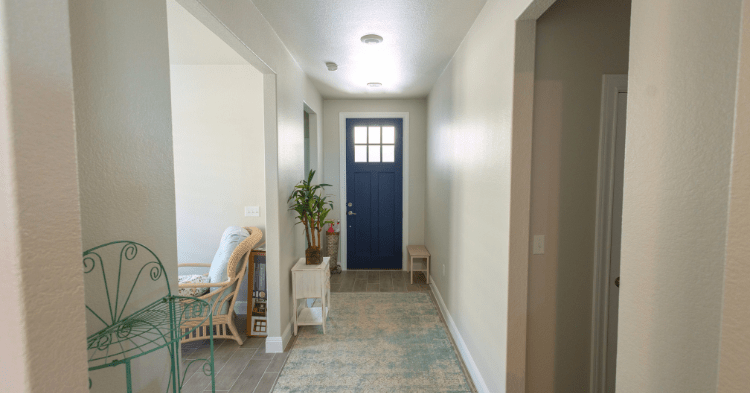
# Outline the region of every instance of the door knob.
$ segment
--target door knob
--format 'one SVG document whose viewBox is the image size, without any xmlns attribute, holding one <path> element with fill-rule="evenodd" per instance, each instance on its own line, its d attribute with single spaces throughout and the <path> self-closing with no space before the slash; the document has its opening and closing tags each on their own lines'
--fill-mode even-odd
<svg viewBox="0 0 750 393">
<path fill-rule="evenodd" d="M 349 210 L 348 215 L 355 215 L 357 214 L 351 211 L 350 212 Z"/>
<path fill-rule="evenodd" d="M 620 285 L 620 277 L 617 277 L 615 280 L 615 284 L 619 289 Z"/>
</svg>

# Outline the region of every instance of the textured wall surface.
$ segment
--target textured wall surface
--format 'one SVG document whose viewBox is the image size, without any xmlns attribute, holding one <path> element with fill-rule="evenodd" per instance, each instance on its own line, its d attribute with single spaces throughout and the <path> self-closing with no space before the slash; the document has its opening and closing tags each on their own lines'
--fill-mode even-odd
<svg viewBox="0 0 750 393">
<path fill-rule="evenodd" d="M 741 0 L 710 2 L 698 0 L 634 0 L 632 9 L 628 107 L 622 238 L 621 287 L 617 371 L 617 390 L 625 392 L 709 392 L 716 390 L 719 351 L 731 161 L 741 6 Z"/>
<path fill-rule="evenodd" d="M 729 217 L 727 239 L 727 258 L 724 279 L 724 303 L 722 313 L 721 346 L 718 382 L 718 391 L 722 393 L 741 392 L 750 387 L 750 335 L 748 331 L 750 324 L 750 288 L 747 284 L 747 280 L 750 275 L 750 264 L 747 259 L 750 254 L 750 243 L 747 238 L 750 233 L 750 41 L 750 1 L 743 0 L 739 74 L 735 117 L 733 154 L 732 159 L 731 190 L 729 205 Z"/>
<path fill-rule="evenodd" d="M 409 244 L 424 244 L 424 208 L 426 169 L 426 102 L 423 98 L 414 100 L 324 100 L 323 119 L 323 133 L 325 182 L 332 185 L 326 192 L 332 194 L 335 208 L 331 215 L 335 219 L 340 218 L 340 181 L 339 177 L 341 156 L 339 151 L 340 135 L 339 113 L 344 112 L 409 112 L 409 198 L 408 202 L 409 226 Z"/>
<path fill-rule="evenodd" d="M 294 226 L 294 216 L 288 211 L 287 199 L 293 188 L 302 178 L 304 170 L 303 137 L 303 102 L 317 113 L 322 113 L 322 103 L 320 95 L 314 87 L 308 85 L 307 77 L 295 61 L 268 23 L 250 0 L 241 0 L 229 2 L 221 0 L 178 0 L 180 4 L 193 13 L 196 7 L 209 12 L 221 23 L 221 28 L 233 36 L 231 45 L 241 54 L 249 52 L 256 57 L 247 60 L 265 73 L 264 88 L 274 89 L 269 83 L 269 74 L 275 74 L 275 94 L 274 105 L 264 102 L 265 112 L 275 121 L 276 129 L 274 133 L 269 134 L 269 124 L 266 116 L 266 141 L 267 209 L 269 213 L 266 220 L 268 257 L 269 337 L 278 337 L 289 330 L 292 314 L 291 267 L 304 253 L 302 228 Z"/>
<path fill-rule="evenodd" d="M 177 288 L 177 259 L 169 70 L 166 3 L 143 0 L 123 2 L 118 0 L 82 0 L 70 3 L 71 31 L 81 208 L 82 241 L 84 250 L 112 241 L 131 240 L 146 245 L 162 260 L 172 288 Z M 165 389 L 169 370 L 168 354 L 164 350 L 133 362 L 134 390 L 153 391 Z M 92 392 L 108 392 L 124 389 L 124 367 L 117 367 L 90 373 L 93 383 Z M 153 295 L 138 293 L 130 300 L 129 307 L 142 307 L 154 300 Z M 105 301 L 104 293 L 87 292 L 85 302 Z"/>
<path fill-rule="evenodd" d="M 546 249 L 544 255 L 530 255 L 528 296 L 529 304 L 527 392 L 580 392 L 588 390 L 589 382 L 596 204 L 602 84 L 602 74 L 627 74 L 630 25 L 630 1 L 569 0 L 555 3 L 537 20 L 533 142 L 531 235 L 545 235 Z"/>
<path fill-rule="evenodd" d="M 515 21 L 533 1 L 527 0 L 493 1 L 487 3 L 448 66 L 436 83 L 428 98 L 427 165 L 425 236 L 426 245 L 432 254 L 433 278 L 480 372 L 489 391 L 504 391 L 506 387 L 506 357 L 509 307 L 524 315 L 526 302 L 509 304 L 508 290 L 510 219 L 510 192 L 515 32 Z"/>
<path fill-rule="evenodd" d="M 70 36 L 67 2 L 39 1 L 31 8 L 25 0 L 2 0 L 0 6 L 0 174 L 0 267 L 5 275 L 0 313 L 5 321 L 0 341 L 0 392 L 87 392 L 87 377 L 83 283 L 73 107 L 73 82 L 70 55 Z"/>
</svg>

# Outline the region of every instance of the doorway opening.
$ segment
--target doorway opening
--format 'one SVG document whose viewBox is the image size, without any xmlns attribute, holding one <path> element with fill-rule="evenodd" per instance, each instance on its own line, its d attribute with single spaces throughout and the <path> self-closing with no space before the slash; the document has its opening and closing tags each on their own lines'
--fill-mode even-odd
<svg viewBox="0 0 750 393">
<path fill-rule="evenodd" d="M 627 104 L 627 75 L 603 75 L 601 118 L 596 223 L 592 336 L 592 375 L 591 379 L 592 391 L 607 392 L 615 392 L 617 336 L 620 278 L 620 253 L 622 217 L 623 183 Z"/>
<path fill-rule="evenodd" d="M 525 345 L 526 359 L 518 358 L 518 368 L 525 371 L 525 388 L 527 392 L 572 391 L 610 392 L 614 385 L 614 361 L 610 362 L 609 383 L 598 354 L 602 351 L 603 326 L 595 322 L 599 316 L 596 311 L 601 301 L 597 251 L 602 245 L 597 226 L 599 172 L 607 169 L 601 166 L 599 152 L 603 74 L 628 74 L 631 1 L 596 2 L 592 0 L 550 1 L 538 0 L 524 13 L 517 23 L 516 76 L 514 89 L 513 178 L 516 191 L 512 191 L 511 205 L 518 201 L 510 210 L 523 212 L 525 201 L 530 201 L 528 230 L 524 237 L 521 218 L 513 227 L 511 244 L 525 240 L 525 250 L 519 250 L 515 259 L 528 261 L 526 265 L 511 266 L 510 303 L 523 302 L 529 315 L 509 337 L 525 337 L 525 343 L 509 342 L 509 352 L 517 352 L 510 346 Z M 521 193 L 526 187 L 520 179 L 530 178 L 528 199 Z M 509 368 L 516 370 L 515 364 L 509 360 Z M 515 330 L 516 322 L 510 321 Z"/>
<path fill-rule="evenodd" d="M 351 118 L 346 120 L 346 160 L 347 186 L 345 203 L 347 210 L 347 261 L 349 269 L 400 269 L 402 258 L 403 173 L 402 169 L 403 155 L 403 120 L 396 118 L 387 119 L 383 118 L 357 119 Z"/>
<path fill-rule="evenodd" d="M 341 201 L 339 205 L 341 221 L 341 269 L 406 269 L 406 245 L 408 245 L 408 203 L 409 187 L 409 112 L 341 112 L 339 116 L 339 143 L 340 165 L 339 172 Z M 383 194 L 383 201 L 370 199 L 370 206 L 383 204 L 394 207 L 388 212 L 394 216 L 386 216 L 389 220 L 372 219 L 373 210 L 367 210 L 364 215 L 367 221 L 365 230 L 374 231 L 382 231 L 389 234 L 383 239 L 375 237 L 368 245 L 364 242 L 356 243 L 356 238 L 350 238 L 349 233 L 356 233 L 356 219 L 348 220 L 358 215 L 357 211 L 352 209 L 356 201 L 347 199 L 355 198 L 356 185 L 358 180 L 366 184 L 374 185 L 372 170 L 369 177 L 363 173 L 355 177 L 356 172 L 370 164 L 371 157 L 373 165 L 383 168 L 392 167 L 391 172 L 377 175 L 378 179 L 392 178 L 393 189 L 387 188 Z M 400 138 L 394 143 L 383 143 L 383 127 L 394 127 L 393 138 Z M 355 126 L 364 127 L 366 138 L 363 143 L 356 143 Z M 364 256 L 360 250 L 365 250 L 367 256 L 350 261 L 352 254 L 349 249 L 354 246 L 361 247 L 355 254 Z M 373 126 L 373 138 L 370 144 L 369 126 Z M 400 148 L 400 165 L 395 162 L 399 157 L 395 155 Z M 394 162 L 383 162 L 383 158 L 393 158 Z M 395 127 L 401 126 L 401 134 L 396 134 Z M 348 123 L 353 119 L 363 124 Z M 360 162 L 355 159 L 358 151 Z M 349 184 L 356 184 L 351 190 Z M 395 180 L 400 174 L 400 181 Z M 349 166 L 350 157 L 352 166 Z M 370 179 L 369 184 L 365 179 Z M 363 224 L 363 219 L 358 224 Z"/>
<path fill-rule="evenodd" d="M 264 96 L 264 75 L 180 4 L 173 0 L 167 0 L 172 114 L 172 128 L 175 180 L 175 196 L 178 264 L 212 264 L 225 231 L 228 227 L 257 227 L 265 234 L 267 210 L 266 203 Z M 247 271 L 234 300 L 234 310 L 238 316 L 236 324 L 240 334 L 248 335 L 248 275 Z M 178 275 L 200 275 L 206 273 L 206 268 L 180 267 Z M 255 245 L 260 246 L 264 239 Z"/>
</svg>

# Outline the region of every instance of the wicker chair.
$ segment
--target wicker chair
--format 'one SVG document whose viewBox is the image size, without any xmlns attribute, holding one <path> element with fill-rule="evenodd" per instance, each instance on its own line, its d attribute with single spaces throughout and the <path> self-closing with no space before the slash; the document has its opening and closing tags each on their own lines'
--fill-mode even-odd
<svg viewBox="0 0 750 393">
<path fill-rule="evenodd" d="M 251 249 L 262 239 L 262 233 L 257 227 L 244 227 L 251 234 L 238 244 L 232 253 L 227 266 L 228 281 L 213 283 L 195 283 L 179 284 L 180 288 L 219 288 L 197 298 L 206 301 L 211 305 L 213 317 L 212 326 L 202 320 L 206 317 L 196 315 L 194 319 L 188 319 L 182 326 L 183 334 L 187 334 L 191 328 L 197 325 L 201 326 L 182 338 L 181 343 L 208 339 L 211 327 L 213 330 L 213 338 L 235 339 L 241 346 L 245 339 L 240 335 L 234 323 L 234 307 L 241 284 L 247 270 L 249 270 L 250 277 L 249 282 L 253 282 L 253 269 L 248 269 Z M 199 267 L 210 268 L 212 264 L 196 263 L 178 264 L 178 267 Z"/>
</svg>

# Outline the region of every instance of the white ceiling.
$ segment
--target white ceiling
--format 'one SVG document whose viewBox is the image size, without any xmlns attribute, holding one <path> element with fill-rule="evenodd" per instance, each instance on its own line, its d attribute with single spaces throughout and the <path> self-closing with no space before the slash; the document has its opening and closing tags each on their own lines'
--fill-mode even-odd
<svg viewBox="0 0 750 393">
<path fill-rule="evenodd" d="M 167 9 L 170 64 L 177 65 L 248 65 L 247 61 L 174 0 L 167 0 Z"/>
<path fill-rule="evenodd" d="M 302 68 L 309 76 L 324 98 L 409 98 L 426 96 L 468 31 L 487 0 L 252 0 L 271 25 Z M 360 42 L 360 37 L 367 34 L 383 35 L 383 44 L 367 45 Z M 336 62 L 339 68 L 333 72 L 327 70 L 325 62 Z M 368 88 L 367 82 L 382 82 L 382 88 Z"/>
</svg>

